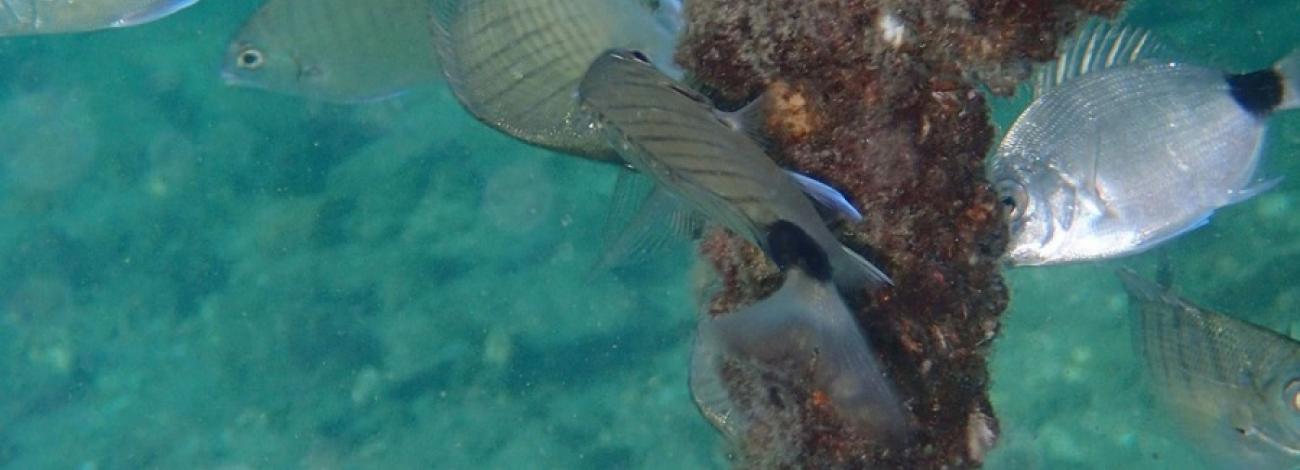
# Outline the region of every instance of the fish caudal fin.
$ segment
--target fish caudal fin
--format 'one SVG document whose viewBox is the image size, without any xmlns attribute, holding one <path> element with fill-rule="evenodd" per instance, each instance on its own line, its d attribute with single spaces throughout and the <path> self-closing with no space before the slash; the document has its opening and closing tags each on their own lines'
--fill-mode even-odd
<svg viewBox="0 0 1300 470">
<path fill-rule="evenodd" d="M 805 424 L 798 410 L 828 405 L 848 428 L 888 446 L 905 442 L 910 432 L 910 424 L 888 378 L 835 288 L 796 268 L 787 270 L 783 286 L 774 294 L 744 309 L 717 317 L 702 317 L 692 357 L 691 392 L 701 412 L 730 437 L 738 437 L 751 422 L 786 427 Z"/>
<path fill-rule="evenodd" d="M 1282 88 L 1281 100 L 1275 109 L 1281 110 L 1292 109 L 1300 107 L 1300 49 L 1296 49 L 1282 59 L 1275 65 L 1274 69 L 1281 78 Z"/>
</svg>

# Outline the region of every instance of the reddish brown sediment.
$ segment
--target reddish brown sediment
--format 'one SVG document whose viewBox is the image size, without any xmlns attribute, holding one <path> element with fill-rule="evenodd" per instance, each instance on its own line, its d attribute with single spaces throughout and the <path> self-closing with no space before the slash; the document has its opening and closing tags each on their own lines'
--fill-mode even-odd
<svg viewBox="0 0 1300 470">
<path fill-rule="evenodd" d="M 848 298 L 917 424 L 914 440 L 903 450 L 888 451 L 869 437 L 846 433 L 817 390 L 805 390 L 794 412 L 777 420 L 781 426 L 753 426 L 737 444 L 738 464 L 748 467 L 877 468 L 937 469 L 978 467 L 998 428 L 988 396 L 987 352 L 1008 299 L 997 264 L 1006 236 L 995 194 L 984 177 L 983 160 L 994 142 L 988 107 L 976 84 L 1004 94 L 1026 77 L 1033 62 L 1050 59 L 1059 40 L 1089 14 L 1114 15 L 1123 5 L 1118 0 L 935 0 L 923 1 L 851 0 L 693 0 L 688 6 L 689 25 L 677 59 L 721 100 L 740 101 L 769 91 L 767 128 L 776 159 L 843 190 L 865 216 L 864 222 L 841 231 L 842 238 L 888 271 L 897 285 L 864 298 Z M 730 236 L 714 233 L 699 248 L 718 273 L 717 287 L 707 305 L 712 315 L 731 311 L 775 289 L 776 273 L 757 250 Z M 723 369 L 722 379 L 739 404 L 755 377 Z"/>
</svg>

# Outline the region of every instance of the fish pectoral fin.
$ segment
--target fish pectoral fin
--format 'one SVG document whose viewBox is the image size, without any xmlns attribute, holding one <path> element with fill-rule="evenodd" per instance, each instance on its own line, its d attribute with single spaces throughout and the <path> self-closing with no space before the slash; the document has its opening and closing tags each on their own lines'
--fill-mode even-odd
<svg viewBox="0 0 1300 470">
<path fill-rule="evenodd" d="M 621 172 L 617 182 L 604 228 L 604 245 L 600 259 L 592 268 L 592 273 L 643 263 L 670 249 L 674 241 L 695 239 L 703 226 L 703 220 L 671 194 L 655 186 L 649 178 L 632 172 Z"/>
<path fill-rule="evenodd" d="M 804 193 L 808 196 L 821 208 L 843 216 L 854 222 L 861 222 L 863 218 L 862 214 L 836 189 L 818 180 L 791 170 L 786 170 Z"/>
</svg>

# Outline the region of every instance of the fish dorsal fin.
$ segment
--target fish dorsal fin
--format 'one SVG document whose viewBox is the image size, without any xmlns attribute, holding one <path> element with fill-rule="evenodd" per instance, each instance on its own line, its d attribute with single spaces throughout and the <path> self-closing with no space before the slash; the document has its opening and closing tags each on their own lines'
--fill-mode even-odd
<svg viewBox="0 0 1300 470">
<path fill-rule="evenodd" d="M 1148 30 L 1094 18 L 1087 21 L 1076 35 L 1064 41 L 1059 47 L 1056 61 L 1044 65 L 1038 69 L 1034 78 L 1035 96 L 1041 96 L 1064 83 L 1094 71 L 1160 57 L 1168 54 L 1168 50 Z"/>
<path fill-rule="evenodd" d="M 766 133 L 767 107 L 770 95 L 766 92 L 761 94 L 740 108 L 733 111 L 724 111 L 714 108 L 714 115 L 732 130 L 744 134 L 765 151 L 773 151 L 773 144 Z"/>
</svg>

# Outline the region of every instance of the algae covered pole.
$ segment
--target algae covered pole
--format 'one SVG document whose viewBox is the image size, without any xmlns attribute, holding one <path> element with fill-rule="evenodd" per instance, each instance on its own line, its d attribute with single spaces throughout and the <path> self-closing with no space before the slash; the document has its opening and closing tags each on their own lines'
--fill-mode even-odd
<svg viewBox="0 0 1300 470">
<path fill-rule="evenodd" d="M 848 300 L 916 424 L 907 445 L 887 448 L 870 436 L 854 435 L 827 410 L 816 390 L 793 394 L 796 404 L 755 395 L 769 393 L 762 376 L 722 373 L 721 381 L 741 405 L 779 408 L 770 421 L 749 426 L 733 438 L 737 463 L 746 467 L 877 468 L 976 468 L 996 439 L 998 424 L 988 398 L 987 353 L 1008 299 L 997 264 L 1006 238 L 997 198 L 984 177 L 983 162 L 994 141 L 988 107 L 976 83 L 1003 94 L 1026 76 L 1032 62 L 1050 60 L 1059 39 L 1090 14 L 1114 15 L 1123 4 L 1116 0 L 693 0 L 687 4 L 688 27 L 676 59 L 720 98 L 740 102 L 766 92 L 767 130 L 776 159 L 842 190 L 866 215 L 863 223 L 841 228 L 842 239 L 888 270 L 896 286 Z M 699 247 L 720 278 L 707 300 L 709 314 L 724 314 L 771 291 L 777 280 L 759 253 L 738 240 L 714 232 Z"/>
</svg>

